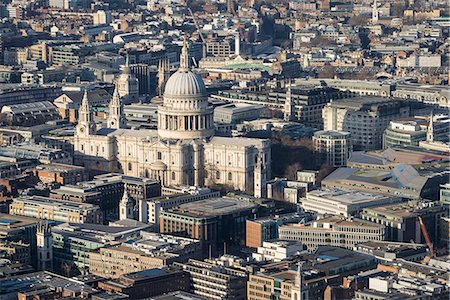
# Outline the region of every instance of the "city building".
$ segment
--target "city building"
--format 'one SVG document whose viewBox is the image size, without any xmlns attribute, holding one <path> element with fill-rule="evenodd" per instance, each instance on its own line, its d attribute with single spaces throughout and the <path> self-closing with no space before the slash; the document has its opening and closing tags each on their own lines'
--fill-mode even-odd
<svg viewBox="0 0 450 300">
<path fill-rule="evenodd" d="M 286 105 L 290 104 L 292 114 L 291 119 L 300 121 L 309 125 L 316 126 L 319 128 L 323 127 L 322 110 L 330 100 L 342 99 L 351 97 L 353 96 L 348 93 L 324 86 L 316 85 L 318 86 L 298 85 L 292 84 L 290 94 L 287 87 L 259 91 L 233 90 L 220 91 L 216 94 L 211 95 L 211 98 L 234 103 L 244 103 L 256 105 L 262 105 L 274 110 L 282 112 L 286 112 Z"/>
<path fill-rule="evenodd" d="M 366 192 L 381 194 L 388 196 L 392 196 L 413 199 L 432 199 L 438 196 L 439 192 L 439 185 L 445 183 L 448 177 L 448 172 L 439 170 L 439 173 L 432 173 L 425 171 L 422 176 L 412 165 L 406 164 L 398 164 L 389 169 L 371 169 L 349 168 L 339 168 L 322 180 L 322 186 L 329 189 L 341 188 L 358 190 Z"/>
<path fill-rule="evenodd" d="M 9 210 L 12 215 L 31 217 L 39 219 L 45 219 L 50 221 L 76 223 L 92 223 L 101 224 L 103 221 L 103 215 L 98 206 L 86 203 L 80 203 L 69 201 L 59 200 L 38 196 L 30 196 L 32 197 L 22 196 L 24 197 L 14 198 Z"/>
<path fill-rule="evenodd" d="M 321 131 L 315 132 L 313 137 L 314 149 L 317 155 L 325 156 L 328 164 L 333 167 L 339 167 L 346 166 L 347 160 L 350 156 L 352 151 L 352 141 L 350 132 L 333 131 Z"/>
<path fill-rule="evenodd" d="M 258 261 L 271 261 L 278 262 L 287 259 L 291 258 L 296 255 L 297 255 L 304 250 L 302 244 L 296 241 L 273 240 L 271 241 L 264 241 L 262 245 L 256 249 L 256 253 L 252 253 L 252 257 Z"/>
<path fill-rule="evenodd" d="M 72 165 L 61 164 L 55 163 L 49 164 L 44 164 L 36 166 L 34 173 L 35 176 L 38 177 L 41 182 L 50 184 L 53 183 L 58 183 L 62 185 L 73 185 L 79 182 L 88 180 L 88 175 L 85 168 Z"/>
<path fill-rule="evenodd" d="M 317 219 L 306 224 L 289 224 L 280 226 L 279 231 L 280 239 L 299 241 L 306 246 L 308 251 L 312 252 L 320 246 L 334 246 L 352 249 L 358 244 L 368 241 L 381 241 L 385 239 L 385 229 L 384 225 L 377 224 L 353 218 L 347 219 L 342 217 L 334 216 L 332 217 L 326 217 Z"/>
<path fill-rule="evenodd" d="M 365 208 L 397 203 L 403 201 L 401 197 L 388 196 L 355 190 L 347 189 L 337 189 L 328 190 L 324 189 L 314 190 L 306 193 L 306 197 L 301 199 L 301 207 L 306 211 L 313 211 L 322 214 L 330 214 L 347 217 L 355 216 Z"/>
<path fill-rule="evenodd" d="M 242 103 L 232 103 L 219 106 L 214 108 L 214 122 L 221 124 L 238 124 L 244 121 L 249 121 L 257 119 L 260 117 L 265 107 L 261 105 L 254 105 Z"/>
<path fill-rule="evenodd" d="M 31 126 L 36 125 L 43 124 L 48 121 L 59 119 L 60 117 L 55 105 L 48 101 L 41 102 L 35 102 L 23 104 L 6 105 L 1 108 L 1 113 L 4 114 L 10 125 Z"/>
<path fill-rule="evenodd" d="M 145 297 L 151 297 L 177 291 L 184 291 L 186 292 L 190 290 L 189 274 L 178 269 L 164 268 L 154 268 L 121 275 L 120 278 L 108 280 L 103 282 L 99 282 L 98 287 L 103 290 L 109 293 L 118 293 L 126 295 L 128 299 L 142 299 Z"/>
<path fill-rule="evenodd" d="M 54 199 L 59 199 L 98 205 L 104 214 L 106 219 L 117 220 L 119 217 L 119 203 L 123 196 L 125 189 L 127 191 L 136 206 L 145 214 L 146 208 L 146 200 L 155 197 L 160 196 L 161 191 L 159 182 L 146 178 L 141 178 L 119 174 L 109 173 L 95 176 L 93 180 L 78 182 L 74 185 L 68 185 L 62 186 L 58 189 L 52 190 L 50 197 Z M 146 220 L 140 218 L 138 220 Z"/>
<path fill-rule="evenodd" d="M 161 233 L 170 234 L 174 234 L 200 240 L 204 246 L 205 252 L 210 247 L 214 250 L 225 242 L 231 245 L 241 245 L 245 244 L 246 219 L 256 213 L 258 205 L 248 201 L 224 197 L 222 198 L 210 198 L 180 205 L 169 209 L 160 211 L 160 225 L 159 229 Z"/>
<path fill-rule="evenodd" d="M 305 223 L 311 220 L 312 216 L 309 214 L 300 214 L 295 213 L 289 214 L 277 215 L 273 217 L 267 217 L 248 220 L 246 222 L 246 247 L 257 248 L 263 245 L 263 242 L 268 241 L 279 238 L 278 232 L 279 227 L 286 224 L 293 223 Z"/>
<path fill-rule="evenodd" d="M 106 245 L 97 249 L 89 254 L 89 272 L 103 277 L 114 278 L 118 278 L 124 274 L 132 273 L 149 269 L 166 267 L 171 265 L 175 262 L 184 262 L 191 258 L 202 258 L 202 248 L 199 241 L 187 238 L 158 234 L 154 233 L 142 232 L 139 238 L 129 242 L 124 241 L 123 243 L 114 245 Z"/>
<path fill-rule="evenodd" d="M 179 70 L 170 77 L 165 86 L 164 102 L 158 109 L 158 130 L 136 130 L 117 127 L 97 129 L 95 125 L 87 96 L 82 102 L 79 112 L 80 116 L 75 135 L 75 162 L 91 169 L 114 172 L 125 173 L 126 175 L 148 177 L 159 180 L 163 186 L 180 185 L 209 186 L 218 184 L 228 185 L 256 196 L 264 196 L 265 181 L 270 177 L 270 141 L 258 139 L 214 137 L 213 110 L 207 103 L 206 90 L 202 78 L 190 70 L 187 46 L 186 43 L 182 50 Z M 243 159 L 250 156 L 254 158 L 250 160 Z"/>
<path fill-rule="evenodd" d="M 431 240 L 435 244 L 439 244 L 440 226 L 440 218 L 445 217 L 445 209 L 437 202 L 429 202 L 417 200 L 404 203 L 395 204 L 369 208 L 365 208 L 360 214 L 361 219 L 385 226 L 386 235 L 384 239 L 388 241 L 407 242 L 412 242 L 421 244 L 426 242 L 421 230 L 418 218 L 420 216 L 422 218 Z"/>
<path fill-rule="evenodd" d="M 183 271 L 189 273 L 190 277 L 190 290 L 196 295 L 209 299 L 246 299 L 245 289 L 246 291 L 247 272 L 236 268 L 219 265 L 213 262 L 190 259 L 187 263 L 175 263 L 175 265 L 181 267 Z"/>
<path fill-rule="evenodd" d="M 42 271 L 40 272 L 34 272 L 0 279 L 0 294 L 3 299 L 58 299 L 67 297 L 76 298 L 90 298 L 99 291 L 80 281 L 65 277 L 46 271 Z"/>
<path fill-rule="evenodd" d="M 448 133 L 450 129 L 450 119 L 444 115 L 437 116 L 432 116 L 433 122 L 430 123 L 430 117 L 429 119 L 417 117 L 391 121 L 383 136 L 383 149 L 397 145 L 404 145 L 419 146 L 419 142 L 424 141 L 435 141 L 448 142 L 449 138 Z"/>
<path fill-rule="evenodd" d="M 425 244 L 405 243 L 398 242 L 380 241 L 369 241 L 356 245 L 355 251 L 375 256 L 379 261 L 388 261 L 388 262 L 400 259 L 416 262 L 420 262 L 429 254 L 427 246 Z"/>
<path fill-rule="evenodd" d="M 350 132 L 354 150 L 373 150 L 382 148 L 383 133 L 389 125 L 390 121 L 411 116 L 413 112 L 413 103 L 396 99 L 369 96 L 366 96 L 345 100 L 334 101 L 326 105 L 323 110 L 323 114 L 324 130 L 334 130 Z"/>
<path fill-rule="evenodd" d="M 207 188 L 198 188 L 190 189 L 186 188 L 182 189 L 182 193 L 176 193 L 172 195 L 167 195 L 153 198 L 147 201 L 146 205 L 148 212 L 145 220 L 141 220 L 139 221 L 155 224 L 156 228 L 159 228 L 160 220 L 160 214 L 161 210 L 165 210 L 187 203 L 193 202 L 210 198 L 215 198 L 220 197 L 220 192 L 211 190 Z"/>
<path fill-rule="evenodd" d="M 95 224 L 83 224 L 65 223 L 52 227 L 53 261 L 54 271 L 68 276 L 75 275 L 93 273 L 90 269 L 90 254 L 102 247 L 128 240 L 134 238 L 139 238 L 141 231 L 150 230 L 150 226 L 146 224 L 137 224 L 133 226 L 129 225 L 126 227 Z M 93 270 L 95 270 L 95 266 L 92 266 Z"/>
</svg>

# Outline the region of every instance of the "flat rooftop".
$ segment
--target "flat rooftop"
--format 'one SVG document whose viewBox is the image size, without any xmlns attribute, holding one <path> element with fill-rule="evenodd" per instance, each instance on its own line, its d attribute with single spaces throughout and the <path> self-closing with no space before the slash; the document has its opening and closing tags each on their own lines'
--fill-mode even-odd
<svg viewBox="0 0 450 300">
<path fill-rule="evenodd" d="M 396 204 L 369 208 L 367 209 L 381 214 L 392 215 L 396 217 L 410 217 L 418 215 L 420 211 L 429 210 L 444 210 L 440 205 L 432 205 L 431 202 L 428 206 L 425 204 L 429 202 L 415 201 L 409 201 L 411 202 L 400 203 Z"/>
<path fill-rule="evenodd" d="M 169 212 L 185 215 L 192 217 L 212 217 L 229 214 L 240 211 L 249 210 L 257 206 L 255 204 L 250 202 L 237 200 L 229 198 L 209 198 L 207 199 L 183 204 L 176 208 L 170 209 Z"/>
<path fill-rule="evenodd" d="M 307 200 L 309 196 L 318 197 L 335 201 L 347 204 L 358 204 L 391 198 L 393 197 L 372 193 L 357 191 L 359 190 L 343 189 L 332 189 L 330 190 L 314 190 L 307 193 Z"/>
</svg>

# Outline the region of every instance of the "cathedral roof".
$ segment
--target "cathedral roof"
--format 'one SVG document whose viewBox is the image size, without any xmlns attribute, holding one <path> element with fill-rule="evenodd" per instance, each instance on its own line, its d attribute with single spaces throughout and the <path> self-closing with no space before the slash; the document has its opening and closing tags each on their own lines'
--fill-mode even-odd
<svg viewBox="0 0 450 300">
<path fill-rule="evenodd" d="M 199 75 L 189 70 L 179 70 L 171 76 L 166 83 L 164 95 L 166 97 L 171 97 L 175 96 L 177 97 L 190 96 L 202 96 L 206 95 L 206 88 L 202 79 Z"/>
</svg>

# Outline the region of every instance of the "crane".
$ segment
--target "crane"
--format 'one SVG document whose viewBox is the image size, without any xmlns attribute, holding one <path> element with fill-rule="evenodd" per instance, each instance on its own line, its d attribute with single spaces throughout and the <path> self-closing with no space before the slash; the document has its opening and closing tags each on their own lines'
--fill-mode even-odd
<svg viewBox="0 0 450 300">
<path fill-rule="evenodd" d="M 418 216 L 418 219 L 422 233 L 425 239 L 425 240 L 430 252 L 430 255 L 433 259 L 436 255 L 434 251 L 433 246 L 433 245 L 430 239 L 426 228 L 424 224 L 423 220 L 421 216 Z"/>
<path fill-rule="evenodd" d="M 202 58 L 206 58 L 206 42 L 201 31 L 199 27 L 196 19 L 190 7 L 187 7 L 190 14 L 193 20 L 200 37 L 202 41 L 203 46 L 202 49 Z"/>
</svg>

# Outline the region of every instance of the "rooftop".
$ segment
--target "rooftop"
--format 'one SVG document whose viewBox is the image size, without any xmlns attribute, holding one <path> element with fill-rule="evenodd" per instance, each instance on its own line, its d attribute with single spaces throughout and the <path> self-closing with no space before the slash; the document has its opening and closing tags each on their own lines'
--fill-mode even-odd
<svg viewBox="0 0 450 300">
<path fill-rule="evenodd" d="M 250 202 L 237 200 L 229 198 L 224 197 L 222 198 L 210 198 L 190 203 L 183 204 L 178 207 L 167 210 L 172 213 L 186 215 L 192 217 L 212 217 L 229 214 L 240 211 L 249 210 L 255 208 L 257 205 Z"/>
<path fill-rule="evenodd" d="M 329 199 L 332 200 L 347 204 L 360 204 L 368 202 L 390 198 L 391 197 L 378 194 L 349 189 L 334 189 L 326 190 L 323 189 L 319 190 L 314 190 L 307 193 L 307 198 L 311 196 Z"/>
</svg>

